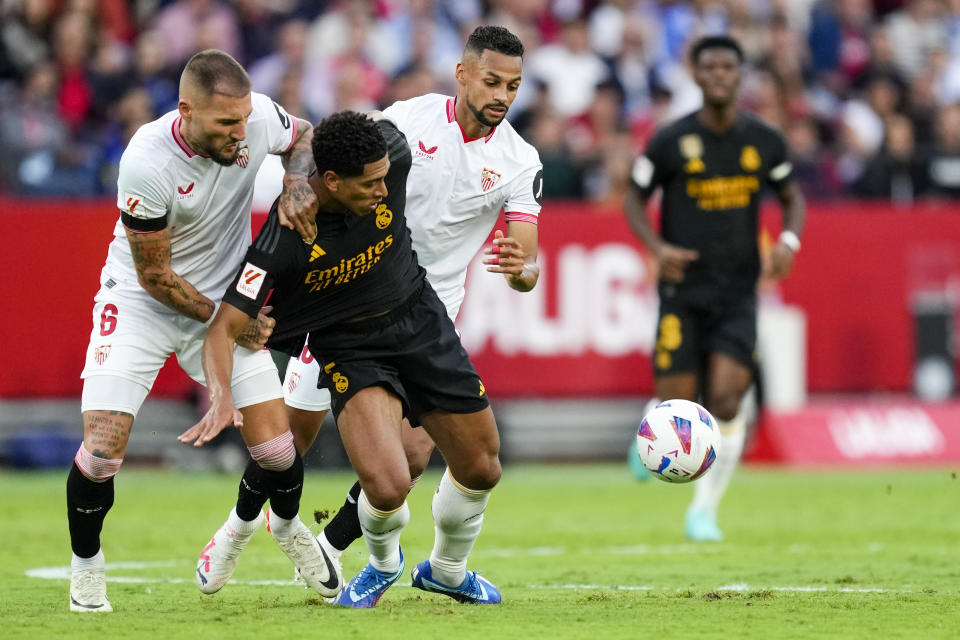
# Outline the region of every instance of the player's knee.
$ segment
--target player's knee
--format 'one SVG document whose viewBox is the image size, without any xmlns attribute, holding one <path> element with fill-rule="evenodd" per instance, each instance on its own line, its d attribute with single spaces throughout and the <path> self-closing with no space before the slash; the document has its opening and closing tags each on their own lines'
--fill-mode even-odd
<svg viewBox="0 0 960 640">
<path fill-rule="evenodd" d="M 90 452 L 81 444 L 75 456 L 74 460 L 75 464 L 83 476 L 94 482 L 100 483 L 105 482 L 114 476 L 118 472 L 123 461 L 123 458 L 109 458 L 101 457 Z"/>
<path fill-rule="evenodd" d="M 288 469 L 294 464 L 297 453 L 294 444 L 294 437 L 292 431 L 288 430 L 282 434 L 266 442 L 248 447 L 251 457 L 262 469 L 274 471 L 284 471 Z"/>
<path fill-rule="evenodd" d="M 405 468 L 402 473 L 381 474 L 367 481 L 362 481 L 363 491 L 371 505 L 377 509 L 387 511 L 394 510 L 403 504 L 410 489 L 411 479 Z"/>
<path fill-rule="evenodd" d="M 455 477 L 463 486 L 473 490 L 489 490 L 495 487 L 501 477 L 502 471 L 499 459 L 496 454 L 489 454 L 475 457 L 465 468 L 459 469 Z"/>
<path fill-rule="evenodd" d="M 739 408 L 740 398 L 739 394 L 732 392 L 720 392 L 712 395 L 711 398 L 709 410 L 716 419 L 723 421 L 728 421 L 733 419 L 736 415 Z"/>
</svg>

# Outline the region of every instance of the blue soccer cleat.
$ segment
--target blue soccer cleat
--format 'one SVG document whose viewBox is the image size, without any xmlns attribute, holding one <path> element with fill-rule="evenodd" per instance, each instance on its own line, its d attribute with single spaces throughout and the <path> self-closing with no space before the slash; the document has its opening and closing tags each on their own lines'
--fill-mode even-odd
<svg viewBox="0 0 960 640">
<path fill-rule="evenodd" d="M 495 586 L 476 572 L 468 571 L 464 579 L 459 586 L 453 587 L 441 583 L 433 579 L 431 566 L 428 559 L 416 565 L 412 572 L 412 586 L 425 591 L 446 595 L 462 603 L 481 604 L 497 604 L 501 602 L 501 594 Z"/>
<path fill-rule="evenodd" d="M 404 561 L 401 549 L 400 554 L 400 564 L 398 570 L 391 574 L 386 574 L 377 570 L 369 563 L 346 585 L 333 603 L 336 606 L 344 606 L 358 608 L 374 608 L 387 589 L 399 579 L 404 570 Z"/>
<path fill-rule="evenodd" d="M 714 516 L 704 511 L 695 511 L 687 514 L 686 519 L 686 537 L 692 541 L 723 541 L 724 535 L 717 525 Z"/>
</svg>

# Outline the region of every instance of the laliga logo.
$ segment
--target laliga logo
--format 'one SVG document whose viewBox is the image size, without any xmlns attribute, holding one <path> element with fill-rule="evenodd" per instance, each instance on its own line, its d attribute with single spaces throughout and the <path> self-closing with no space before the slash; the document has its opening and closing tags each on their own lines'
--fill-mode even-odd
<svg viewBox="0 0 960 640">
<path fill-rule="evenodd" d="M 392 212 L 386 205 L 381 203 L 376 209 L 376 224 L 377 228 L 382 230 L 387 228 L 392 221 L 393 216 Z"/>
</svg>

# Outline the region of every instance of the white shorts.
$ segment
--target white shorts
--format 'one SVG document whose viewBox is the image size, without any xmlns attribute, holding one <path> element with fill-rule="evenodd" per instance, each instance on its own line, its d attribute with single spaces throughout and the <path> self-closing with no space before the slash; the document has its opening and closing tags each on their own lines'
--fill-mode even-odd
<svg viewBox="0 0 960 640">
<path fill-rule="evenodd" d="M 81 410 L 119 410 L 135 415 L 168 357 L 174 353 L 182 370 L 200 384 L 205 384 L 201 360 L 202 345 L 206 329 L 204 324 L 170 310 L 157 310 L 157 304 L 113 294 L 109 289 L 101 288 L 96 297 L 92 315 L 93 326 L 83 371 L 84 387 Z M 282 397 L 278 372 L 268 350 L 252 351 L 238 346 L 234 353 L 234 366 L 231 386 L 236 407 L 240 408 Z"/>
<path fill-rule="evenodd" d="M 287 405 L 294 408 L 310 411 L 322 411 L 329 410 L 331 406 L 331 398 L 328 388 L 317 388 L 320 372 L 320 368 L 316 361 L 310 353 L 305 344 L 299 357 L 291 357 L 287 367 L 283 388 L 284 400 Z"/>
</svg>

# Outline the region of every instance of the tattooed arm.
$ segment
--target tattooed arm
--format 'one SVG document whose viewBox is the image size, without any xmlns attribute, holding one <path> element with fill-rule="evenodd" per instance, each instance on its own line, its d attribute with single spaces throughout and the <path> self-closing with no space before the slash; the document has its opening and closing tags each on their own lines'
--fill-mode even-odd
<svg viewBox="0 0 960 640">
<path fill-rule="evenodd" d="M 199 293 L 195 287 L 173 271 L 171 267 L 171 250 L 169 230 L 165 228 L 160 230 L 146 233 L 136 233 L 127 228 L 126 231 L 139 283 L 152 297 L 184 315 L 200 322 L 206 322 L 211 318 L 216 306 L 213 301 Z"/>
<path fill-rule="evenodd" d="M 283 179 L 283 188 L 278 205 L 278 215 L 282 225 L 298 232 L 305 242 L 312 242 L 316 236 L 316 215 L 318 203 L 315 193 L 308 183 L 308 177 L 315 167 L 312 152 L 313 127 L 307 120 L 297 119 L 299 135 L 297 139 L 289 150 L 280 156 L 286 172 Z"/>
</svg>

